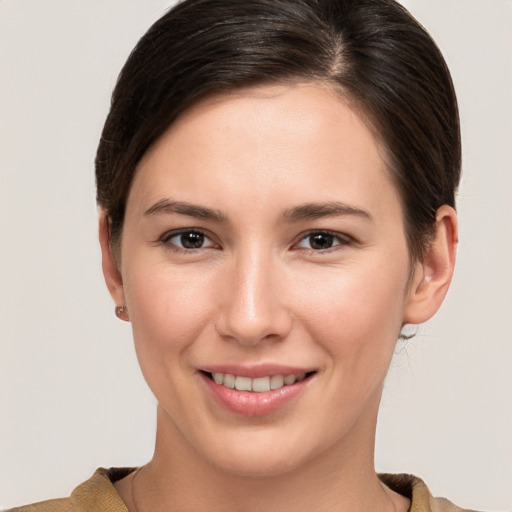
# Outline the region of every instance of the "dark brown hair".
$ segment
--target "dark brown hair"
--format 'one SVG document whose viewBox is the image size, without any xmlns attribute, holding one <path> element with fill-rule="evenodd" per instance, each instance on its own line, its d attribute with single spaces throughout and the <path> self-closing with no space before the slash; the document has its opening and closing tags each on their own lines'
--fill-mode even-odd
<svg viewBox="0 0 512 512">
<path fill-rule="evenodd" d="M 136 46 L 122 70 L 112 96 L 111 109 L 104 127 L 96 158 L 97 202 L 108 214 L 112 244 L 117 245 L 122 231 L 126 201 L 138 163 L 147 150 L 182 112 L 204 95 L 268 83 L 298 81 L 317 82 L 333 86 L 358 105 L 386 149 L 389 169 L 402 198 L 409 249 L 413 259 L 421 258 L 434 227 L 437 209 L 444 204 L 454 206 L 461 165 L 460 133 L 457 103 L 449 71 L 439 49 L 425 30 L 402 6 L 390 0 L 184 0 L 170 10 L 149 29 Z"/>
</svg>

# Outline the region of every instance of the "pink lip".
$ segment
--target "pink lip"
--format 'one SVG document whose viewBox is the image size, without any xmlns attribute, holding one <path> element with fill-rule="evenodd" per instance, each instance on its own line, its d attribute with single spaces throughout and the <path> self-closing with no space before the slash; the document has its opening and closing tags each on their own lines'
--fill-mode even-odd
<svg viewBox="0 0 512 512">
<path fill-rule="evenodd" d="M 309 384 L 311 378 L 285 386 L 279 389 L 266 392 L 257 392 L 241 391 L 217 384 L 204 373 L 199 373 L 208 391 L 219 406 L 233 413 L 251 417 L 262 416 L 271 414 L 285 407 L 298 397 L 305 389 Z M 272 372 L 260 374 L 258 376 L 277 375 L 283 375 L 283 372 Z M 301 372 L 285 371 L 284 375 L 296 374 Z M 250 375 L 238 373 L 233 372 L 234 375 L 245 376 Z M 230 373 L 228 370 L 219 373 Z"/>
</svg>

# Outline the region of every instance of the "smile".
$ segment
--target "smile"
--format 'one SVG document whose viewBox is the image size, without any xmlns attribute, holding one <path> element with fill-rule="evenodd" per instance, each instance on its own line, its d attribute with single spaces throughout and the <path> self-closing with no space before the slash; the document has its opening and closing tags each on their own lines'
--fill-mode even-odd
<svg viewBox="0 0 512 512">
<path fill-rule="evenodd" d="M 260 393 L 276 390 L 292 385 L 305 379 L 309 375 L 305 373 L 285 375 L 276 375 L 253 378 L 215 372 L 208 374 L 215 383 L 230 389 L 235 389 L 239 391 L 248 391 Z"/>
<path fill-rule="evenodd" d="M 233 413 L 250 417 L 264 416 L 281 410 L 292 403 L 305 393 L 317 371 L 305 371 L 301 369 L 294 369 L 270 365 L 265 368 L 239 368 L 239 372 L 234 368 L 225 368 L 223 373 L 219 368 L 204 370 L 199 372 L 209 394 L 219 406 Z M 246 375 L 236 375 L 242 372 Z"/>
</svg>

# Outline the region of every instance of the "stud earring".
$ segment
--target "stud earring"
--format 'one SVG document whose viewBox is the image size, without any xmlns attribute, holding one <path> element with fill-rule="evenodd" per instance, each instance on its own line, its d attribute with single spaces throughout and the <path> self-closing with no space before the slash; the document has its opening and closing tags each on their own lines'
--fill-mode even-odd
<svg viewBox="0 0 512 512">
<path fill-rule="evenodd" d="M 115 313 L 117 317 L 123 320 L 127 320 L 125 317 L 125 313 L 127 313 L 127 308 L 125 305 L 115 306 Z"/>
</svg>

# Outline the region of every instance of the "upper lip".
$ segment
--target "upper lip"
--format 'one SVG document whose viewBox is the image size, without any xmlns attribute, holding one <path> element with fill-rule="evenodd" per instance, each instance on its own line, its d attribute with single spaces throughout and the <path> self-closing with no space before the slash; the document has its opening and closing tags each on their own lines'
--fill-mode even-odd
<svg viewBox="0 0 512 512">
<path fill-rule="evenodd" d="M 242 365 L 223 364 L 219 365 L 210 365 L 199 368 L 202 371 L 208 373 L 218 373 L 229 374 L 237 376 L 252 378 L 256 378 L 277 375 L 281 375 L 285 376 L 290 375 L 298 375 L 312 372 L 317 370 L 310 367 L 301 367 L 276 364 L 268 364 Z"/>
</svg>

